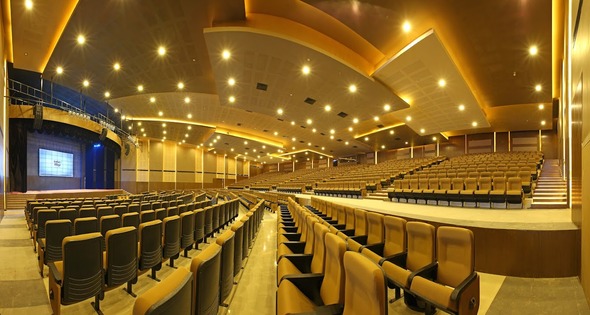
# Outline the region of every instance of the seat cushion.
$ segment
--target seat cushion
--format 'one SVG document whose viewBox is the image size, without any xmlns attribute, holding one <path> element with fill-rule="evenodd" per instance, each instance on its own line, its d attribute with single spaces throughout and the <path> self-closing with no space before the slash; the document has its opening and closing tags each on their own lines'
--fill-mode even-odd
<svg viewBox="0 0 590 315">
<path fill-rule="evenodd" d="M 451 295 L 453 291 L 453 288 L 442 285 L 435 282 L 430 281 L 422 277 L 418 276 L 413 279 L 411 286 L 411 291 L 416 293 L 421 296 L 426 298 L 429 300 L 447 308 L 454 311 L 457 311 L 457 308 L 455 304 L 451 299 Z"/>
<path fill-rule="evenodd" d="M 390 262 L 385 261 L 382 266 L 387 278 L 393 281 L 398 284 L 402 285 L 405 288 L 409 288 L 408 279 L 411 273 L 410 271 L 400 267 Z"/>
<path fill-rule="evenodd" d="M 304 295 L 292 282 L 288 281 L 282 281 L 279 286 L 277 294 L 278 299 L 277 312 L 278 315 L 301 313 L 314 312 L 315 304 Z"/>
<path fill-rule="evenodd" d="M 277 269 L 277 283 L 278 285 L 281 281 L 282 277 L 286 275 L 299 274 L 303 273 L 288 259 L 283 258 L 279 261 Z"/>
<path fill-rule="evenodd" d="M 282 257 L 283 255 L 294 254 L 294 253 L 289 247 L 284 244 L 279 244 L 277 251 L 277 257 Z"/>
</svg>

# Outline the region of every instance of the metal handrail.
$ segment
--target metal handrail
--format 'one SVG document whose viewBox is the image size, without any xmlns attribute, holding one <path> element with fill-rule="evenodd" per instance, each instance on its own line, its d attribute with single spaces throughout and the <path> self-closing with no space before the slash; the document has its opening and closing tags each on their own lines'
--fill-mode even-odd
<svg viewBox="0 0 590 315">
<path fill-rule="evenodd" d="M 123 140 L 134 142 L 133 137 L 122 129 L 116 126 L 114 121 L 102 114 L 92 115 L 81 109 L 67 102 L 57 98 L 41 90 L 36 88 L 12 79 L 9 79 L 9 97 L 16 105 L 41 105 L 45 107 L 50 107 L 65 111 L 73 115 L 79 116 L 98 123 L 114 132 Z"/>
</svg>

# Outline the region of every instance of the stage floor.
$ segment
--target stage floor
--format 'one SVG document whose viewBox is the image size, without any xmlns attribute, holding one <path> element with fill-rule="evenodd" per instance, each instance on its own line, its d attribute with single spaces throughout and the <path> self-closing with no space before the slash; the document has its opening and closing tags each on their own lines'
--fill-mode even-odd
<svg viewBox="0 0 590 315">
<path fill-rule="evenodd" d="M 469 208 L 401 203 L 378 200 L 315 196 L 303 194 L 296 194 L 298 199 L 309 200 L 313 197 L 348 206 L 356 207 L 385 214 L 401 216 L 415 219 L 469 227 L 475 227 L 493 229 L 532 230 L 578 230 L 577 226 L 571 221 L 571 209 L 544 210 L 540 209 L 531 210 L 517 209 L 499 209 Z"/>
</svg>

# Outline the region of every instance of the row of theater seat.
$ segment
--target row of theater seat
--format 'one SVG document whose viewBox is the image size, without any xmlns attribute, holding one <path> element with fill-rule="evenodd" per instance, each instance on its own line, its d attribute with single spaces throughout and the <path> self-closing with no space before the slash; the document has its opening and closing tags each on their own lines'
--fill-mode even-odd
<svg viewBox="0 0 590 315">
<path fill-rule="evenodd" d="M 179 255 L 183 242 L 192 237 L 192 233 L 185 231 L 185 227 L 195 225 L 181 223 L 183 217 L 188 222 L 192 223 L 189 218 L 205 210 L 198 210 L 177 216 L 168 217 L 163 220 L 155 220 L 140 224 L 138 230 L 134 227 L 125 227 L 108 230 L 104 238 L 100 233 L 90 233 L 73 236 L 65 236 L 61 243 L 61 260 L 49 262 L 49 297 L 54 314 L 60 314 L 60 306 L 76 303 L 94 297 L 93 307 L 100 313 L 100 302 L 104 297 L 105 291 L 127 283 L 127 293 L 135 296 L 132 291 L 132 284 L 137 282 L 138 272 L 152 270 L 151 277 L 157 280 L 155 271 L 161 268 L 162 260 L 171 259 L 170 264 L 173 268 L 173 259 Z M 189 272 L 183 267 L 137 299 L 133 314 L 215 314 L 231 290 L 234 277 L 240 269 L 262 219 L 263 209 L 262 202 L 216 238 L 216 244 L 211 244 L 192 260 L 190 281 L 186 276 Z M 236 206 L 236 216 L 229 219 L 228 224 L 237 216 L 237 200 L 229 203 Z"/>
<path fill-rule="evenodd" d="M 467 206 L 472 207 L 496 207 L 500 208 L 513 207 L 522 207 L 524 195 L 522 187 L 522 181 L 520 177 L 511 177 L 507 179 L 504 177 L 485 177 L 475 178 L 470 177 L 466 178 L 438 178 L 406 179 L 396 180 L 393 187 L 387 189 L 388 197 L 390 200 L 439 205 Z"/>
<path fill-rule="evenodd" d="M 437 308 L 453 314 L 477 314 L 479 300 L 479 278 L 474 269 L 474 242 L 472 232 L 466 229 L 451 227 L 440 227 L 435 238 L 435 228 L 429 224 L 418 222 L 407 222 L 403 219 L 357 209 L 354 210 L 354 224 L 349 228 L 313 207 L 306 209 L 292 202 L 287 210 L 280 211 L 278 243 L 278 314 L 299 312 L 313 304 L 335 304 L 328 307 L 334 309 L 343 303 L 345 314 L 348 302 L 359 308 L 352 312 L 368 312 L 372 314 L 387 314 L 386 293 L 383 282 L 396 289 L 396 298 L 400 298 L 400 289 L 404 290 L 404 300 L 409 307 L 430 314 Z M 373 273 L 364 274 L 358 270 L 346 268 L 333 252 L 339 250 L 360 253 L 359 264 L 372 265 Z M 331 279 L 325 284 L 321 283 L 320 297 L 329 299 L 325 301 L 314 300 L 312 291 L 298 279 L 302 277 L 295 274 L 323 274 Z M 312 197 L 312 205 L 322 209 L 335 208 L 335 204 Z M 333 270 L 345 270 L 346 285 L 342 286 L 342 274 Z M 348 300 L 349 290 L 351 295 L 358 296 L 356 301 Z M 344 299 L 336 293 L 346 291 Z M 346 286 L 350 282 L 354 283 L 350 288 Z M 299 297 L 294 303 L 293 296 Z M 326 290 L 332 291 L 330 296 Z"/>
<path fill-rule="evenodd" d="M 317 183 L 313 191 L 315 195 L 336 196 L 355 198 L 361 198 L 365 196 L 367 191 L 367 182 L 358 182 L 360 181 L 351 182 L 345 181 L 347 182 L 336 181 L 338 182 L 329 182 Z"/>
<path fill-rule="evenodd" d="M 160 211 L 147 210 L 140 213 L 125 213 L 120 217 L 115 214 L 106 215 L 99 218 L 94 217 L 76 218 L 72 221 L 68 219 L 58 219 L 54 210 L 39 210 L 38 226 L 35 233 L 35 242 L 39 256 L 39 269 L 43 277 L 43 266 L 52 261 L 61 260 L 60 249 L 62 239 L 67 236 L 98 232 L 105 238 L 109 230 L 124 227 L 134 227 L 141 233 L 141 224 L 147 224 L 156 220 L 163 222 L 164 230 L 169 226 L 168 230 L 178 230 L 179 238 L 174 237 L 174 231 L 168 239 L 173 245 L 179 241 L 180 250 L 184 250 L 184 256 L 196 244 L 204 241 L 225 226 L 238 215 L 238 199 L 199 209 L 178 213 L 176 206 Z M 178 255 L 174 253 L 170 256 L 172 266 Z M 157 269 L 153 269 L 154 278 Z"/>
</svg>

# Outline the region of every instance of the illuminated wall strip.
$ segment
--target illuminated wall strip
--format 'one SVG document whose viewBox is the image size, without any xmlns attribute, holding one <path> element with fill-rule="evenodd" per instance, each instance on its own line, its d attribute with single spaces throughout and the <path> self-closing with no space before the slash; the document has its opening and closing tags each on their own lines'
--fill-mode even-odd
<svg viewBox="0 0 590 315">
<path fill-rule="evenodd" d="M 566 45 L 566 56 L 567 78 L 565 86 L 567 95 L 566 105 L 567 107 L 568 132 L 567 136 L 568 142 L 568 186 L 567 203 L 568 207 L 571 207 L 572 191 L 572 105 L 572 93 L 571 89 L 572 83 L 572 58 L 571 49 L 573 48 L 572 43 L 572 0 L 568 0 L 567 27 L 567 32 L 565 41 Z"/>
<path fill-rule="evenodd" d="M 379 132 L 384 131 L 395 128 L 397 127 L 407 125 L 404 123 L 400 123 L 393 125 L 384 127 L 379 129 L 373 130 L 363 134 L 359 135 L 355 135 L 354 138 L 356 139 L 371 135 Z"/>
</svg>

